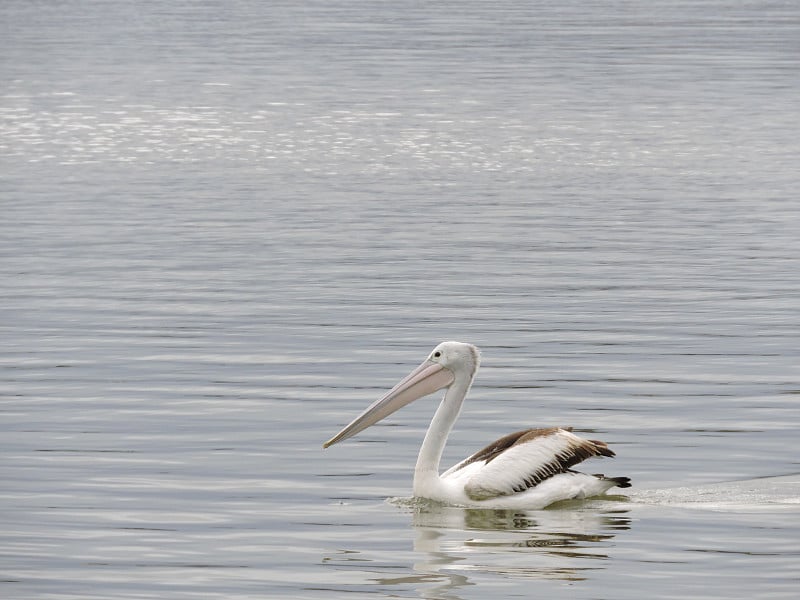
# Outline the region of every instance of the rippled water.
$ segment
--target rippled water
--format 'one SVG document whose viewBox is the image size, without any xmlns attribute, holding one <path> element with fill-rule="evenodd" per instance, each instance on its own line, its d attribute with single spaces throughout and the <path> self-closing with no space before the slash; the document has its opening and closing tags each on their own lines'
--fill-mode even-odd
<svg viewBox="0 0 800 600">
<path fill-rule="evenodd" d="M 3 81 L 0 108 L 0 340 L 0 593 L 8 598 L 293 598 L 346 597 L 795 598 L 800 590 L 800 468 L 797 457 L 800 315 L 798 56 L 800 9 L 791 2 L 527 3 L 236 2 L 34 3 L 10 0 L 0 6 Z M 628 494 L 525 513 L 452 509 L 409 499 L 413 462 L 436 400 L 421 401 L 358 437 L 323 452 L 320 444 L 392 385 L 443 339 L 469 340 L 483 348 L 483 366 L 444 457 L 452 463 L 497 437 L 522 426 L 569 425 L 610 443 L 619 456 L 588 468 L 634 479 Z"/>
</svg>

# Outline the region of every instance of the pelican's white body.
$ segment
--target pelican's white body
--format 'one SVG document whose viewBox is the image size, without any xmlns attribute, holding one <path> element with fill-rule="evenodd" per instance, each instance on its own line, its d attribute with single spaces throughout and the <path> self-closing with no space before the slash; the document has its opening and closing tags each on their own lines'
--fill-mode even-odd
<svg viewBox="0 0 800 600">
<path fill-rule="evenodd" d="M 475 467 L 449 476 L 443 475 L 437 482 L 431 481 L 423 484 L 415 477 L 413 495 L 451 505 L 472 508 L 499 509 L 523 509 L 534 510 L 544 508 L 556 502 L 573 499 L 582 499 L 601 495 L 617 484 L 612 481 L 579 472 L 558 474 L 525 491 L 476 501 L 468 497 L 465 491 L 465 486 L 474 474 L 479 477 L 482 466 L 474 462 Z"/>
</svg>

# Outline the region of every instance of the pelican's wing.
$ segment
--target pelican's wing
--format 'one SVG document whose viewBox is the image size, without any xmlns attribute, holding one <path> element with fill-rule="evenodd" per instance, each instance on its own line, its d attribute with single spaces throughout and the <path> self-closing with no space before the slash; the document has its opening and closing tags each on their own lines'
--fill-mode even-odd
<svg viewBox="0 0 800 600">
<path fill-rule="evenodd" d="M 443 476 L 463 480 L 466 493 L 473 500 L 480 500 L 522 492 L 557 474 L 566 472 L 573 466 L 588 458 L 595 456 L 615 456 L 604 442 L 579 438 L 568 429 L 550 428 L 546 429 L 530 429 L 510 434 L 494 442 L 447 471 Z"/>
</svg>

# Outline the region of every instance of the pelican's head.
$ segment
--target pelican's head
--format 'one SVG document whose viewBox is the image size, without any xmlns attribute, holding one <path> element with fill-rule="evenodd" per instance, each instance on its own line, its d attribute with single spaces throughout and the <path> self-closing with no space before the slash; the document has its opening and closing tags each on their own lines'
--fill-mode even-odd
<svg viewBox="0 0 800 600">
<path fill-rule="evenodd" d="M 478 348 L 471 344 L 453 341 L 447 341 L 439 344 L 433 349 L 428 358 L 430 362 L 437 363 L 453 372 L 457 376 L 463 374 L 472 378 L 480 365 L 480 353 Z"/>
<path fill-rule="evenodd" d="M 441 389 L 448 387 L 457 379 L 462 379 L 468 386 L 477 371 L 480 361 L 480 353 L 476 346 L 465 343 L 450 341 L 441 343 L 432 350 L 427 359 L 401 381 L 382 398 L 373 404 L 336 435 L 322 445 L 326 448 L 354 435 L 374 424 L 411 402 Z"/>
</svg>

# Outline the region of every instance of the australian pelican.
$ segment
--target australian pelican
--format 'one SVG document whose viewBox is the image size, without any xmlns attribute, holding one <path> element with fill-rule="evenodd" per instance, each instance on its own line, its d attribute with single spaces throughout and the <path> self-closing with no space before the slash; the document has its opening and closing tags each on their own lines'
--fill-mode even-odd
<svg viewBox="0 0 800 600">
<path fill-rule="evenodd" d="M 479 367 L 480 355 L 478 348 L 470 344 L 450 341 L 438 344 L 424 362 L 338 433 L 324 444 L 325 448 L 355 435 L 413 401 L 443 388 L 446 392 L 430 424 L 419 453 L 414 475 L 413 488 L 415 496 L 454 505 L 471 507 L 539 509 L 561 500 L 578 499 L 599 495 L 614 487 L 630 488 L 630 478 L 586 474 L 571 470 L 574 465 L 594 456 L 614 457 L 614 453 L 604 442 L 584 439 L 572 433 L 570 428 L 525 429 L 502 437 L 441 474 L 438 467 L 448 437 Z"/>
</svg>

